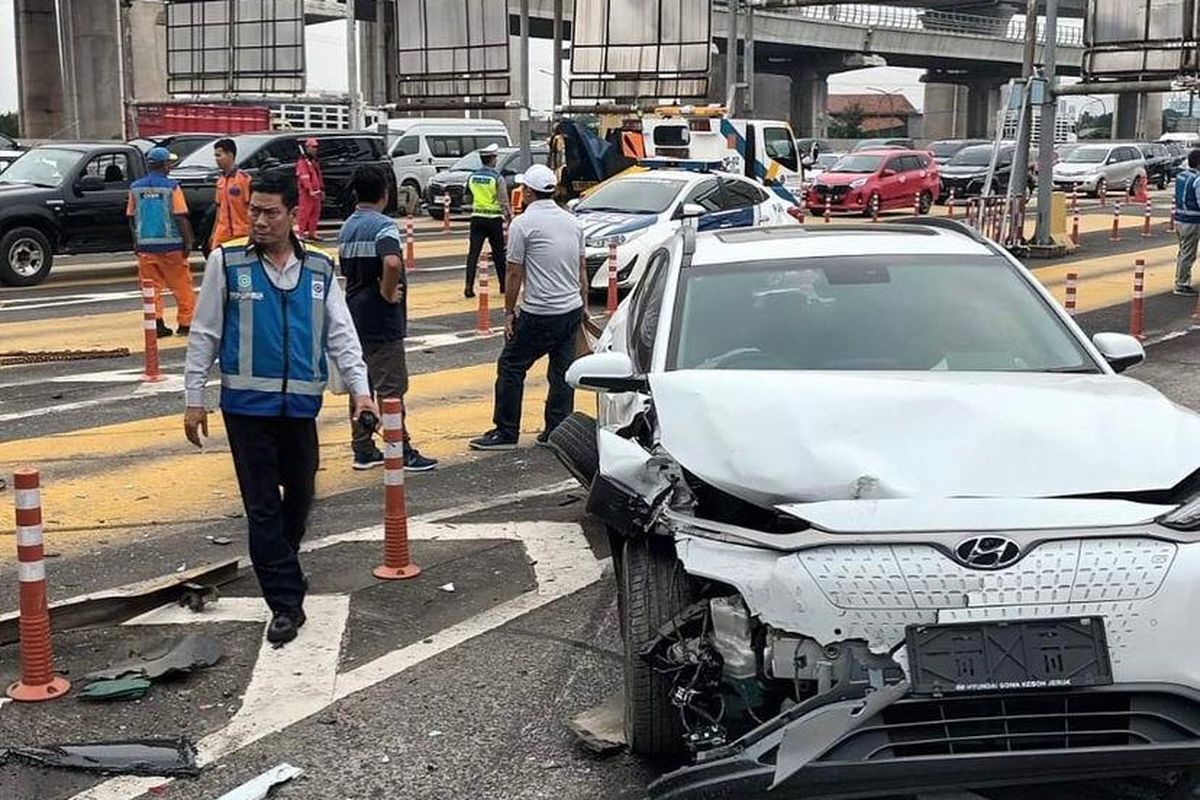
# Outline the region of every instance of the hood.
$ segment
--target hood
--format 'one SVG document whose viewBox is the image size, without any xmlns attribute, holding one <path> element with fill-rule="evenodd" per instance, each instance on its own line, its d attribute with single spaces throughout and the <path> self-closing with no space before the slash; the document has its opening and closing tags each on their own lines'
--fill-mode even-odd
<svg viewBox="0 0 1200 800">
<path fill-rule="evenodd" d="M 219 170 L 201 166 L 173 167 L 169 173 L 169 177 L 178 181 L 183 185 L 211 184 L 215 186 L 219 176 Z"/>
<path fill-rule="evenodd" d="M 0 197 L 18 199 L 24 195 L 43 197 L 46 192 L 59 191 L 58 187 L 54 189 L 42 186 L 36 186 L 31 184 L 19 183 L 4 183 L 4 178 L 3 173 L 0 173 Z"/>
<path fill-rule="evenodd" d="M 443 171 L 430 178 L 429 183 L 432 185 L 454 185 L 465 186 L 469 177 L 473 173 L 466 171 L 457 170 L 453 171 Z"/>
<path fill-rule="evenodd" d="M 866 178 L 872 178 L 876 176 L 872 173 L 842 173 L 826 171 L 820 175 L 818 183 L 830 186 L 838 186 L 847 185 L 856 180 Z"/>
<path fill-rule="evenodd" d="M 1200 466 L 1200 416 L 1178 406 L 1148 386 L 1121 376 L 1008 373 L 853 373 L 690 370 L 655 374 L 650 379 L 664 447 L 686 470 L 722 490 L 762 506 L 811 501 L 905 498 L 1047 498 L 1171 489 Z"/>
<path fill-rule="evenodd" d="M 593 212 L 581 211 L 576 214 L 586 238 L 606 237 L 625 234 L 654 225 L 658 220 L 658 215 L 653 213 L 641 214 L 602 211 Z"/>
<path fill-rule="evenodd" d="M 1060 163 L 1054 165 L 1053 170 L 1054 174 L 1075 175 L 1080 175 L 1097 173 L 1103 169 L 1104 164 L 1100 163 Z"/>
<path fill-rule="evenodd" d="M 958 165 L 943 165 L 940 170 L 942 177 L 985 177 L 988 170 L 988 166 Z M 997 174 L 1007 171 L 1008 167 L 998 165 L 996 169 Z"/>
</svg>

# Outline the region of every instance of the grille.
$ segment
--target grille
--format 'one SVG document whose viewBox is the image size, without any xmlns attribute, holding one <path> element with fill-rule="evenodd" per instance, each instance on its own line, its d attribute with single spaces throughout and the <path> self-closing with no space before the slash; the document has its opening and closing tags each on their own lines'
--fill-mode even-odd
<svg viewBox="0 0 1200 800">
<path fill-rule="evenodd" d="M 608 256 L 604 255 L 593 256 L 586 259 L 586 269 L 589 280 L 593 279 L 600 270 L 607 268 Z"/>
<path fill-rule="evenodd" d="M 840 202 L 846 197 L 850 190 L 849 186 L 829 186 L 818 184 L 815 187 L 816 194 L 820 197 L 822 201 L 828 196 L 832 202 L 836 203 Z"/>
<path fill-rule="evenodd" d="M 452 207 L 458 208 L 462 205 L 464 193 L 463 187 L 451 184 L 451 185 L 436 186 L 430 185 L 426 191 L 426 202 L 430 204 L 436 204 L 435 198 L 444 194 L 449 196 Z"/>
<path fill-rule="evenodd" d="M 1162 692 L 1099 691 L 948 698 L 921 698 L 899 701 L 847 736 L 821 758 L 825 761 L 878 761 L 911 757 L 971 755 L 1039 750 L 1066 750 L 1094 747 L 1117 747 L 1191 741 L 1200 736 L 1200 708 L 1192 700 Z"/>
</svg>

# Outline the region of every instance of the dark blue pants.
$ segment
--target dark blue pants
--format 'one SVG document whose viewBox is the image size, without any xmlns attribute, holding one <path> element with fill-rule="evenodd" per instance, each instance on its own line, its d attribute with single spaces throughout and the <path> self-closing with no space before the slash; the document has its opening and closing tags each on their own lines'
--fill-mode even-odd
<svg viewBox="0 0 1200 800">
<path fill-rule="evenodd" d="M 250 556 L 266 602 L 273 613 L 302 609 L 305 593 L 304 577 L 298 555 L 314 493 L 319 454 L 315 419 L 246 416 L 225 412 L 223 416 L 248 524 Z"/>
<path fill-rule="evenodd" d="M 522 312 L 516 317 L 514 335 L 507 340 L 498 360 L 493 419 L 494 427 L 507 439 L 515 440 L 519 437 L 525 377 L 530 367 L 543 356 L 549 356 L 548 380 L 549 390 L 545 407 L 545 432 L 549 433 L 573 411 L 574 391 L 565 380 L 566 371 L 574 360 L 576 336 L 582 319 L 582 308 L 559 315 L 538 315 Z"/>
</svg>

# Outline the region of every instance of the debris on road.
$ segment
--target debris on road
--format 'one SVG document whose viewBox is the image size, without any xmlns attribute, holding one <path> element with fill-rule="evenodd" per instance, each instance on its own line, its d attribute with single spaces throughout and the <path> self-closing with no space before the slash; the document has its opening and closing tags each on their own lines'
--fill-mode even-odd
<svg viewBox="0 0 1200 800">
<path fill-rule="evenodd" d="M 139 699 L 147 694 L 151 686 L 151 680 L 140 677 L 133 677 L 107 680 L 99 680 L 87 684 L 80 694 L 82 699 L 99 701 Z"/>
<path fill-rule="evenodd" d="M 195 583 L 187 583 L 183 585 L 184 591 L 178 601 L 179 605 L 197 613 L 202 612 L 207 605 L 219 601 L 219 593 L 216 587 Z"/>
<path fill-rule="evenodd" d="M 289 781 L 303 774 L 303 770 L 286 763 L 282 763 L 275 767 L 221 796 L 216 800 L 264 800 L 268 797 L 275 786 Z"/>
<path fill-rule="evenodd" d="M 39 766 L 62 768 L 117 775 L 132 775 L 152 777 L 195 777 L 201 772 L 196 760 L 197 752 L 192 742 L 183 736 L 177 739 L 154 739 L 33 747 L 23 747 L 0 750 L 0 764 L 12 759 Z"/>
<path fill-rule="evenodd" d="M 232 539 L 228 537 L 212 536 L 208 536 L 207 538 L 213 545 L 226 546 L 232 544 Z"/>
<path fill-rule="evenodd" d="M 123 347 L 105 350 L 69 350 L 43 351 L 10 351 L 0 352 L 0 366 L 9 366 L 84 360 L 93 360 L 128 357 L 131 353 L 128 348 Z"/>
<path fill-rule="evenodd" d="M 198 634 L 189 634 L 172 642 L 163 654 L 148 659 L 142 658 L 124 662 L 107 669 L 94 672 L 84 676 L 83 681 L 86 685 L 98 681 L 107 681 L 137 677 L 153 681 L 166 677 L 189 673 L 196 669 L 209 667 L 217 663 L 223 655 L 223 648 L 220 641 L 210 636 Z"/>
<path fill-rule="evenodd" d="M 624 691 L 618 691 L 604 700 L 600 705 L 580 713 L 567 722 L 567 726 L 576 736 L 583 747 L 598 755 L 611 755 L 626 747 L 624 720 Z"/>
<path fill-rule="evenodd" d="M 454 584 L 451 582 L 438 587 L 442 591 L 449 593 L 454 593 L 456 590 Z"/>
</svg>

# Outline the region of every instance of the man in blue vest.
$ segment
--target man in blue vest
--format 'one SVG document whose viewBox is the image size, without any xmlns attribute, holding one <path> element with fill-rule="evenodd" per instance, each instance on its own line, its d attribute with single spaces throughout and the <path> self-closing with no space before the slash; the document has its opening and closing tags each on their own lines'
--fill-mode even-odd
<svg viewBox="0 0 1200 800">
<path fill-rule="evenodd" d="M 1192 285 L 1192 269 L 1196 259 L 1198 246 L 1200 242 L 1200 149 L 1192 149 L 1188 156 L 1188 168 L 1177 176 L 1175 189 L 1176 223 L 1179 240 L 1179 248 L 1174 293 L 1181 296 L 1196 297 L 1198 293 Z"/>
<path fill-rule="evenodd" d="M 501 293 L 505 291 L 505 275 L 506 259 L 504 235 L 504 223 L 512 219 L 508 188 L 505 180 L 495 168 L 499 147 L 494 143 L 479 151 L 482 166 L 468 177 L 467 186 L 472 198 L 472 214 L 470 222 L 470 239 L 464 296 L 470 298 L 475 296 L 474 290 L 478 261 L 484 241 L 488 241 L 497 280 Z"/>
<path fill-rule="evenodd" d="M 250 556 L 265 600 L 273 615 L 267 634 L 268 641 L 279 645 L 294 639 L 305 620 L 303 605 L 307 583 L 297 558 L 313 496 L 318 460 L 317 423 L 331 358 L 349 386 L 354 419 L 367 410 L 377 415 L 357 334 L 330 256 L 298 240 L 294 234 L 299 194 L 291 176 L 268 172 L 253 179 L 248 210 L 251 224 L 250 238 L 228 241 L 210 254 L 189 339 L 185 371 L 186 414 L 184 426 L 187 439 L 200 448 L 208 430 L 204 391 L 212 365 L 219 355 L 221 376 L 220 405 L 248 523 Z"/>
</svg>

